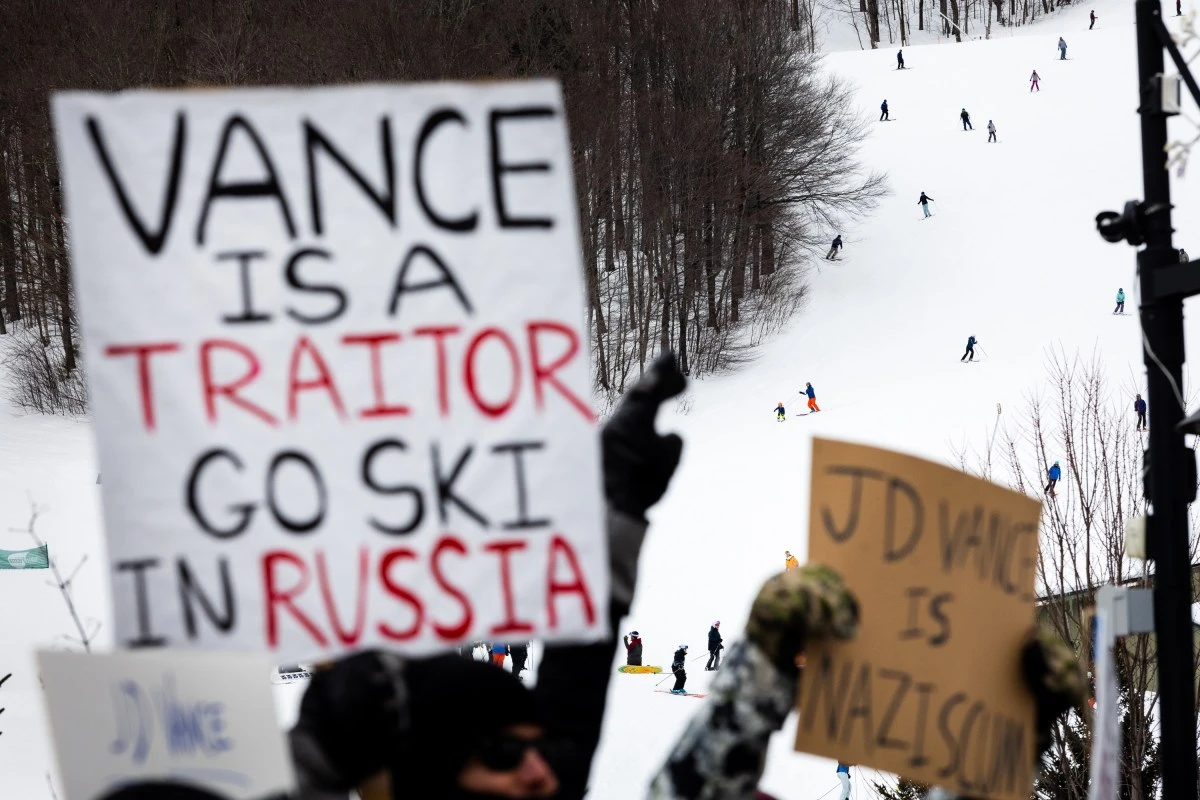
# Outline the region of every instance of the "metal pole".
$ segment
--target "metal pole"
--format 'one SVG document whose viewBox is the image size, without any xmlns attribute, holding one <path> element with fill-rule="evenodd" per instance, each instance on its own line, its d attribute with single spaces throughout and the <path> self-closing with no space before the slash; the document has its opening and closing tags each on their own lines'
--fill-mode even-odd
<svg viewBox="0 0 1200 800">
<path fill-rule="evenodd" d="M 1138 53 L 1146 247 L 1138 255 L 1141 285 L 1141 323 L 1146 337 L 1144 358 L 1147 371 L 1147 390 L 1150 418 L 1149 445 L 1151 514 L 1148 520 L 1148 553 L 1155 564 L 1154 608 L 1162 737 L 1160 746 L 1164 799 L 1177 800 L 1197 798 L 1197 773 L 1194 683 L 1196 679 L 1191 612 L 1192 594 L 1187 507 L 1194 488 L 1185 484 L 1195 473 L 1190 453 L 1175 426 L 1186 416 L 1176 392 L 1181 387 L 1184 352 L 1182 299 L 1175 297 L 1159 299 L 1155 290 L 1155 272 L 1161 267 L 1179 263 L 1172 241 L 1169 174 L 1166 165 L 1167 115 L 1155 112 L 1148 92 L 1164 69 L 1163 45 L 1154 29 L 1161 15 L 1160 0 L 1135 0 Z"/>
</svg>

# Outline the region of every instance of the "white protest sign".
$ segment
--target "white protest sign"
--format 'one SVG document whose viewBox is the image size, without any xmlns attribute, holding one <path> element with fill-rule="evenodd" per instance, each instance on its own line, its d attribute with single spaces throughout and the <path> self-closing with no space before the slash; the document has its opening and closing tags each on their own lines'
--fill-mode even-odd
<svg viewBox="0 0 1200 800">
<path fill-rule="evenodd" d="M 606 631 L 608 584 L 598 437 L 591 409 L 584 291 L 572 164 L 560 91 L 555 82 L 57 94 L 53 103 L 100 460 L 118 645 L 266 650 L 284 662 L 373 646 L 428 653 L 470 639 L 596 639 Z"/>
<path fill-rule="evenodd" d="M 271 670 L 266 657 L 250 654 L 220 654 L 161 651 L 99 655 L 45 651 L 38 652 L 39 671 L 44 687 L 65 800 L 98 800 L 114 796 L 119 787 L 150 783 L 183 785 L 206 790 L 213 796 L 233 800 L 251 800 L 279 796 L 294 789 L 294 779 L 284 733 L 278 728 L 270 685 L 263 679 Z"/>
</svg>

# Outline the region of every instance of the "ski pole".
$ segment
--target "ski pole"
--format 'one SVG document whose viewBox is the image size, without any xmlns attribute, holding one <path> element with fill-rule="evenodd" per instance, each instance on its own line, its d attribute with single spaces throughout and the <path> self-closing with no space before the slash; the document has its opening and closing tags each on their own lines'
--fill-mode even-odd
<svg viewBox="0 0 1200 800">
<path fill-rule="evenodd" d="M 982 346 L 977 343 L 977 345 L 985 357 L 990 358 L 986 351 Z"/>
</svg>

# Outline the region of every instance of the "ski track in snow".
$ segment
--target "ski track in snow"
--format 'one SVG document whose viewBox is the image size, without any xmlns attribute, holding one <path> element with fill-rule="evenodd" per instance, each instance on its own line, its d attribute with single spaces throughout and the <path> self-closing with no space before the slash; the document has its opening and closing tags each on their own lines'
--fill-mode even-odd
<svg viewBox="0 0 1200 800">
<path fill-rule="evenodd" d="M 1125 287 L 1131 310 L 1137 306 L 1133 248 L 1106 244 L 1094 231 L 1094 215 L 1141 196 L 1133 7 L 1105 0 L 1056 12 L 1049 21 L 984 42 L 905 47 L 908 71 L 895 71 L 895 48 L 827 54 L 825 67 L 856 85 L 855 109 L 875 126 L 861 153 L 866 167 L 888 171 L 891 193 L 867 221 L 840 232 L 848 243 L 837 262 L 810 273 L 810 300 L 788 329 L 759 348 L 758 360 L 736 373 L 694 383 L 690 414 L 660 414 L 660 428 L 678 430 L 685 438 L 683 462 L 667 497 L 654 512 L 641 563 L 638 597 L 623 630 L 638 629 L 645 639 L 645 662 L 667 665 L 678 643 L 704 650 L 706 629 L 719 618 L 729 646 L 737 637 L 760 582 L 783 568 L 783 551 L 806 552 L 809 441 L 814 434 L 889 447 L 950 463 L 953 443 L 984 440 L 1000 401 L 1010 422 L 1028 395 L 1042 387 L 1048 348 L 1101 352 L 1117 389 L 1143 390 L 1137 315 L 1112 315 L 1116 288 Z M 89 557 L 74 585 L 83 616 L 109 620 L 94 452 L 88 422 L 28 415 L 0 404 L 0 549 L 20 549 L 33 544 L 23 532 L 32 499 L 42 510 L 37 529 L 65 571 Z M 45 773 L 55 772 L 32 655 L 36 647 L 60 645 L 73 626 L 45 571 L 2 571 L 0 603 L 7 613 L 0 655 L 0 674 L 13 673 L 0 696 L 0 767 L 6 798 L 49 798 Z M 614 674 L 590 798 L 638 798 L 697 706 L 653 691 L 665 676 Z M 834 761 L 791 753 L 795 716 L 773 740 L 762 787 L 783 800 L 817 798 L 835 788 Z M 1174 180 L 1176 243 L 1196 252 L 1188 223 L 1200 208 L 1200 187 Z M 777 423 L 773 411 L 777 401 L 802 410 L 804 381 L 812 381 L 824 413 Z M 304 685 L 275 686 L 281 725 L 293 720 Z M 972 371 L 958 369 L 967 336 L 974 334 L 986 358 Z M 828 49 L 857 49 L 852 29 L 842 23 L 825 42 Z M 687 690 L 706 693 L 713 677 L 698 662 L 689 671 Z M 916 201 L 921 190 L 937 199 L 936 216 L 923 225 Z M 866 798 L 874 770 L 855 769 L 855 797 Z M 1200 323 L 1187 325 L 1189 352 L 1200 355 Z M 896 116 L 891 125 L 874 124 L 884 98 Z M 957 113 L 965 105 L 977 130 L 963 134 Z M 1058 62 L 1055 44 L 1060 34 L 1068 40 L 1070 61 Z M 1028 76 L 1035 67 L 1042 77 L 1042 92 L 1029 94 Z M 1171 137 L 1190 138 L 1189 124 L 1175 117 Z M 995 120 L 1001 144 L 986 144 L 988 119 Z M 1096 31 L 1087 31 L 1087 12 L 1093 7 L 1100 18 Z M 110 645 L 106 623 L 97 646 Z"/>
</svg>

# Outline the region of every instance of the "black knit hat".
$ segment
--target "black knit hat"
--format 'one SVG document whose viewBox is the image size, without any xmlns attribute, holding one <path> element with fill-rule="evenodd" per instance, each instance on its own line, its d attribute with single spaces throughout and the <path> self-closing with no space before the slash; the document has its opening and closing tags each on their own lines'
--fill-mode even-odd
<svg viewBox="0 0 1200 800">
<path fill-rule="evenodd" d="M 403 770 L 403 782 L 411 790 L 415 781 L 426 792 L 432 793 L 443 787 L 449 793 L 463 767 L 484 739 L 514 725 L 540 722 L 534 696 L 519 679 L 496 665 L 451 655 L 410 662 L 405 671 L 409 692 L 412 749 Z M 420 791 L 407 796 L 421 797 Z"/>
</svg>

